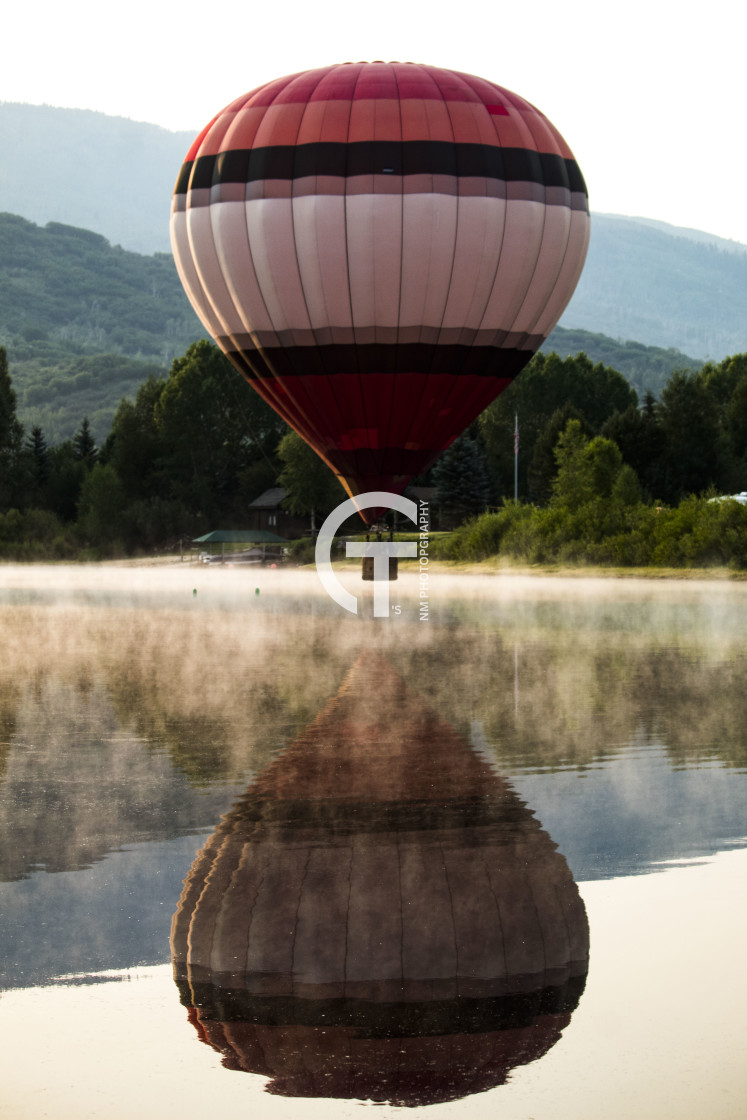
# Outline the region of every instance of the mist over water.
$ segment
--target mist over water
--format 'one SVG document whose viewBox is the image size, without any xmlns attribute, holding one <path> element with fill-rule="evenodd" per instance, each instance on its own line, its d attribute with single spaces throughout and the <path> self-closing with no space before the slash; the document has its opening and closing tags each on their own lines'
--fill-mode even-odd
<svg viewBox="0 0 747 1120">
<path fill-rule="evenodd" d="M 303 766 L 305 743 L 339 742 L 340 761 L 354 740 L 374 758 L 402 742 L 401 780 L 424 774 L 432 733 L 444 758 L 472 759 L 507 787 L 591 900 L 595 883 L 631 882 L 631 876 L 670 882 L 671 868 L 743 847 L 747 836 L 746 730 L 747 726 L 747 584 L 735 581 L 618 580 L 517 575 L 429 575 L 429 620 L 419 622 L 417 573 L 404 571 L 390 587 L 391 619 L 373 620 L 370 590 L 353 570 L 341 572 L 342 581 L 359 599 L 359 617 L 343 612 L 321 589 L 315 572 L 194 567 L 186 563 L 163 566 L 2 566 L 0 576 L 0 985 L 20 992 L 74 973 L 91 978 L 110 971 L 167 965 L 170 921 L 197 850 L 283 767 Z M 595 990 L 594 960 L 604 957 L 591 912 L 591 987 L 562 1031 L 564 1043 Z M 363 768 L 354 784 L 363 814 L 376 821 L 371 773 Z M 337 797 L 332 779 L 322 799 Z M 162 999 L 180 999 L 166 987 Z"/>
</svg>

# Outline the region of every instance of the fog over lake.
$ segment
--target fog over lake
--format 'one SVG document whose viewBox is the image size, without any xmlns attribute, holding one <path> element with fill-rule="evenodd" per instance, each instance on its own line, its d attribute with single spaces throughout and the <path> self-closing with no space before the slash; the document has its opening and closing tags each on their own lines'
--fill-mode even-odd
<svg viewBox="0 0 747 1120">
<path fill-rule="evenodd" d="M 404 571 L 390 587 L 391 619 L 373 619 L 370 587 L 350 568 L 340 578 L 359 599 L 359 616 L 345 612 L 324 593 L 314 572 L 196 566 L 166 565 L 1 566 L 0 573 L 0 1022 L 6 1040 L 2 1091 L 9 1117 L 166 1116 L 249 1107 L 261 1116 L 347 1115 L 364 1100 L 392 1115 L 402 1107 L 469 1116 L 557 1117 L 740 1117 L 745 1100 L 744 1031 L 747 839 L 747 581 L 656 580 L 430 573 L 428 621 L 420 621 L 417 573 Z"/>
</svg>

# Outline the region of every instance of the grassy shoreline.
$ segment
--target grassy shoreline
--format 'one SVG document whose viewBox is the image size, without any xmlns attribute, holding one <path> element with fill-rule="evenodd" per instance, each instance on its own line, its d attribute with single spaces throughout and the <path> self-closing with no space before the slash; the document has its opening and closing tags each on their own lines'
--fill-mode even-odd
<svg viewBox="0 0 747 1120">
<path fill-rule="evenodd" d="M 673 567 L 637 567 L 586 565 L 550 564 L 520 565 L 497 557 L 480 561 L 463 561 L 433 560 L 428 563 L 430 573 L 439 573 L 498 576 L 584 578 L 628 578 L 641 579 L 712 580 L 747 581 L 747 571 L 723 566 L 683 568 Z M 341 570 L 356 570 L 359 566 L 359 561 L 349 560 L 335 560 L 332 567 Z M 399 562 L 400 572 L 418 571 L 418 561 L 404 559 Z"/>
<path fill-rule="evenodd" d="M 435 574 L 482 575 L 488 578 L 503 577 L 550 577 L 574 579 L 594 578 L 668 580 L 713 580 L 747 582 L 747 571 L 723 566 L 683 568 L 667 567 L 637 567 L 553 564 L 521 565 L 496 557 L 480 561 L 463 561 L 431 560 L 428 565 L 429 572 Z M 64 561 L 59 563 L 87 563 L 95 566 L 118 567 L 148 567 L 172 565 L 179 567 L 206 567 L 196 561 L 180 560 L 178 555 L 90 561 Z M 334 559 L 333 568 L 339 571 L 359 571 L 360 559 Z M 399 564 L 402 574 L 417 572 L 420 568 L 417 560 L 401 559 Z M 316 565 L 312 562 L 296 565 L 292 563 L 277 569 L 281 572 L 313 570 Z M 257 566 L 247 566 L 248 573 L 268 570 Z"/>
<path fill-rule="evenodd" d="M 747 582 L 747 570 L 723 566 L 701 567 L 675 567 L 653 566 L 632 567 L 608 565 L 548 563 L 522 564 L 497 556 L 478 561 L 434 559 L 428 562 L 428 571 L 433 574 L 484 576 L 489 579 L 500 577 L 586 579 L 618 579 Z M 27 560 L 0 559 L 0 569 L 14 567 L 44 567 L 142 568 L 163 567 L 210 569 L 196 560 L 175 553 L 149 556 L 97 559 L 49 559 Z M 342 559 L 332 560 L 333 568 L 341 572 L 360 571 L 360 559 Z M 296 563 L 292 562 L 279 566 L 278 573 L 315 570 L 314 562 Z M 419 571 L 419 560 L 400 559 L 399 566 L 402 575 Z M 247 575 L 269 570 L 258 565 L 246 566 Z M 214 565 L 218 571 L 230 566 L 230 561 L 225 565 Z"/>
</svg>

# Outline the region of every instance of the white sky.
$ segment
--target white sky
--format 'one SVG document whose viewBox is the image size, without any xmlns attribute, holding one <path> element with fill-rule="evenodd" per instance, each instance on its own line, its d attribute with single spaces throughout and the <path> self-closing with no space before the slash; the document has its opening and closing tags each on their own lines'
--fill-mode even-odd
<svg viewBox="0 0 747 1120">
<path fill-rule="evenodd" d="M 260 4 L 251 0 L 131 0 L 111 7 L 94 0 L 40 0 L 36 3 L 15 3 L 3 16 L 3 64 L 0 73 L 0 100 L 90 109 L 196 133 L 224 104 L 273 77 L 329 63 L 373 59 L 425 62 L 479 74 L 524 96 L 549 116 L 570 144 L 586 178 L 593 210 L 661 219 L 747 243 L 744 41 L 747 20 L 735 0 L 715 0 L 699 5 L 671 0 L 631 0 L 614 6 L 599 0 L 501 2 L 497 0 L 376 0 L 369 4 L 348 0 L 290 0 Z"/>
</svg>

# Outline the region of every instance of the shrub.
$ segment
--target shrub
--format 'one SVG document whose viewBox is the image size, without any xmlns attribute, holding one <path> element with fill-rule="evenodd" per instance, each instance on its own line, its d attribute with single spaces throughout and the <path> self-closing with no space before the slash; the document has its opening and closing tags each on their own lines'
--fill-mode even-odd
<svg viewBox="0 0 747 1120">
<path fill-rule="evenodd" d="M 614 494 L 608 501 L 596 496 L 573 508 L 555 503 L 544 509 L 511 503 L 502 510 L 470 520 L 444 540 L 434 540 L 430 546 L 433 559 L 478 560 L 501 554 L 528 563 L 583 563 L 629 567 L 649 566 L 672 567 L 727 565 L 740 569 L 747 568 L 747 508 L 736 502 L 709 502 L 704 498 L 690 497 L 674 510 L 630 502 L 635 493 L 635 477 L 622 475 L 624 498 Z"/>
</svg>

